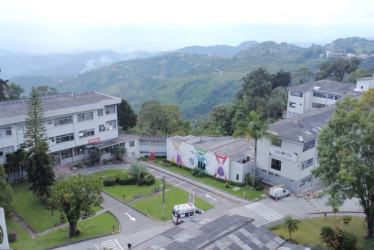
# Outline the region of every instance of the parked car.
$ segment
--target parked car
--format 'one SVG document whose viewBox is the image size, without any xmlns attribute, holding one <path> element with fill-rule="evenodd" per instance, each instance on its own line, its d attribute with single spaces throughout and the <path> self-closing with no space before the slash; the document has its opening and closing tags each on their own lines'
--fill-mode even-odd
<svg viewBox="0 0 374 250">
<path fill-rule="evenodd" d="M 278 199 L 289 196 L 290 192 L 288 190 L 278 187 L 276 188 L 270 188 L 269 195 L 271 198 L 276 199 L 276 198 Z"/>
</svg>

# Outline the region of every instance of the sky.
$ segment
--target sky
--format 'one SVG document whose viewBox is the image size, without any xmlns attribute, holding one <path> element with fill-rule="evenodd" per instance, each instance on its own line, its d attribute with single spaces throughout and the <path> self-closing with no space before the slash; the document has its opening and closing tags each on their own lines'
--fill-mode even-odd
<svg viewBox="0 0 374 250">
<path fill-rule="evenodd" d="M 374 2 L 370 0 L 316 0 L 312 1 L 298 0 L 195 0 L 73 0 L 56 1 L 52 0 L 0 0 L 0 50 L 26 51 L 39 53 L 85 51 L 94 50 L 136 51 L 144 50 L 154 52 L 178 49 L 186 46 L 199 45 L 205 46 L 221 44 L 236 46 L 245 41 L 269 41 L 312 44 L 310 43 L 325 44 L 339 38 L 356 36 L 374 39 Z"/>
</svg>

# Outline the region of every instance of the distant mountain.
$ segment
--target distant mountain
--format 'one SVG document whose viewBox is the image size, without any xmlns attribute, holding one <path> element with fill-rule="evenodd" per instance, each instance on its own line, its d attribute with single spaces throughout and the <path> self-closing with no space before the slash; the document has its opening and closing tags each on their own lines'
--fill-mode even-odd
<svg viewBox="0 0 374 250">
<path fill-rule="evenodd" d="M 333 41 L 332 43 L 325 45 L 326 50 L 329 50 L 333 52 L 338 52 L 343 53 L 341 52 L 354 53 L 367 53 L 374 54 L 374 40 L 369 40 L 364 38 L 354 37 L 349 37 L 351 38 L 338 39 Z"/>
<path fill-rule="evenodd" d="M 220 45 L 210 46 L 191 46 L 176 50 L 173 52 L 181 53 L 198 54 L 215 55 L 219 57 L 231 57 L 233 56 L 242 50 L 245 50 L 259 43 L 255 41 L 247 41 L 249 42 L 244 42 L 237 46 Z"/>
<path fill-rule="evenodd" d="M 66 54 L 53 54 L 45 55 L 6 51 L 4 50 L 0 50 L 0 67 L 2 70 L 2 78 L 10 78 L 22 75 L 33 75 L 31 76 L 41 75 L 53 77 L 62 76 L 69 76 L 98 68 L 120 61 L 138 58 L 145 58 L 157 55 L 149 52 L 137 52 L 119 53 L 112 51 L 102 51 Z"/>
</svg>

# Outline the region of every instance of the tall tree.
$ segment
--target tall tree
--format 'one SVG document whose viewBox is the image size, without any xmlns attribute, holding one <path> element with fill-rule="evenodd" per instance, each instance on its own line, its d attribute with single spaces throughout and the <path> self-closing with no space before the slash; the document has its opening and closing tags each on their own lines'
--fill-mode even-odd
<svg viewBox="0 0 374 250">
<path fill-rule="evenodd" d="M 256 70 L 252 71 L 246 75 L 243 79 L 244 83 L 243 82 L 242 89 L 238 92 L 237 96 L 239 99 L 243 99 L 246 96 L 251 98 L 256 97 L 266 97 L 270 95 L 272 87 L 271 82 L 271 75 L 269 74 L 267 70 L 261 67 Z"/>
<path fill-rule="evenodd" d="M 8 81 L 6 80 L 0 79 L 0 101 L 2 101 L 6 100 L 6 92 Z"/>
<path fill-rule="evenodd" d="M 268 128 L 266 124 L 261 121 L 256 113 L 257 112 L 252 111 L 246 119 L 242 121 L 238 122 L 236 129 L 233 135 L 234 137 L 235 138 L 239 136 L 243 136 L 247 139 L 247 143 L 250 139 L 254 139 L 255 141 L 254 162 L 252 168 L 252 186 L 254 187 L 255 183 L 256 173 L 257 148 L 257 141 L 263 137 L 268 135 L 267 130 Z"/>
<path fill-rule="evenodd" d="M 53 203 L 60 211 L 64 213 L 68 221 L 69 225 L 69 232 L 68 236 L 69 238 L 77 234 L 77 223 L 83 213 L 87 216 L 91 216 L 95 213 L 93 209 L 95 206 L 99 206 L 103 201 L 101 193 L 103 187 L 102 180 L 100 179 L 89 176 L 82 176 L 80 173 L 78 176 L 74 176 L 67 179 L 58 180 L 52 188 L 52 199 Z"/>
<path fill-rule="evenodd" d="M 288 87 L 291 83 L 291 73 L 289 72 L 285 72 L 282 70 L 280 70 L 280 71 L 276 73 L 271 75 L 271 79 L 272 89 L 275 89 L 279 87 Z"/>
<path fill-rule="evenodd" d="M 117 105 L 118 115 L 118 122 L 119 126 L 121 126 L 123 130 L 127 131 L 129 129 L 135 126 L 136 124 L 137 117 L 133 110 L 132 109 L 130 104 L 124 99 L 122 99 L 121 103 Z"/>
<path fill-rule="evenodd" d="M 28 102 L 25 125 L 26 129 L 25 136 L 27 145 L 32 145 L 25 157 L 25 164 L 29 182 L 32 184 L 31 189 L 41 197 L 48 194 L 49 187 L 53 184 L 55 177 L 52 167 L 51 157 L 48 153 L 48 145 L 46 136 L 44 112 L 42 106 L 42 101 L 38 92 L 33 88 L 30 94 L 30 98 Z"/>
<path fill-rule="evenodd" d="M 374 210 L 374 123 L 374 88 L 368 91 L 364 91 L 361 101 L 354 98 L 346 97 L 340 102 L 336 102 L 336 109 L 333 116 L 326 127 L 319 133 L 317 150 L 318 154 L 319 167 L 312 171 L 314 175 L 324 181 L 332 198 L 343 200 L 354 197 L 358 198 L 366 216 L 367 228 L 367 238 L 373 238 Z"/>
<path fill-rule="evenodd" d="M 289 232 L 290 240 L 291 238 L 291 233 L 297 230 L 298 230 L 298 224 L 299 222 L 295 219 L 294 219 L 290 216 L 286 216 L 288 217 L 285 217 L 283 221 L 283 225 Z"/>
<path fill-rule="evenodd" d="M 327 62 L 320 65 L 319 66 L 319 72 L 317 72 L 316 76 L 316 80 L 320 80 L 328 78 L 330 78 L 337 81 L 342 81 L 345 75 L 345 74 L 349 74 L 357 70 L 358 67 L 360 63 L 360 59 L 355 57 L 353 58 L 347 59 L 339 58 L 332 62 Z"/>
<path fill-rule="evenodd" d="M 0 207 L 3 207 L 6 215 L 10 215 L 9 214 L 11 210 L 11 206 L 13 199 L 13 190 L 10 184 L 4 180 L 7 178 L 3 165 L 0 164 Z"/>
<path fill-rule="evenodd" d="M 22 94 L 25 92 L 23 88 L 21 86 L 14 83 L 12 83 L 9 85 L 8 83 L 6 91 L 7 95 L 7 99 L 10 100 L 20 99 Z"/>
<path fill-rule="evenodd" d="M 155 135 L 160 131 L 164 133 L 165 133 L 167 121 L 167 115 L 164 110 L 162 106 L 159 102 L 155 101 L 148 101 L 144 103 L 143 103 L 139 111 L 138 116 L 138 126 L 140 129 L 142 134 L 143 133 L 148 133 L 154 135 Z"/>
<path fill-rule="evenodd" d="M 58 93 L 57 89 L 53 87 L 47 86 L 49 85 L 43 85 L 39 86 L 35 89 L 39 92 L 40 96 L 43 96 L 54 95 Z"/>
</svg>

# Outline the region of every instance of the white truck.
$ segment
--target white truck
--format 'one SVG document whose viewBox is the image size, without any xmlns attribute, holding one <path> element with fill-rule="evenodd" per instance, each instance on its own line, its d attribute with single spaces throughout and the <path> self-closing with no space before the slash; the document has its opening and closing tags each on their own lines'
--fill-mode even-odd
<svg viewBox="0 0 374 250">
<path fill-rule="evenodd" d="M 186 220 L 194 218 L 196 214 L 202 214 L 204 211 L 198 208 L 191 204 L 186 204 L 188 203 L 184 204 L 175 205 L 172 210 L 172 221 L 177 225 L 185 221 Z"/>
</svg>

